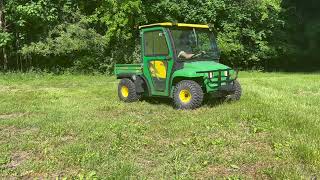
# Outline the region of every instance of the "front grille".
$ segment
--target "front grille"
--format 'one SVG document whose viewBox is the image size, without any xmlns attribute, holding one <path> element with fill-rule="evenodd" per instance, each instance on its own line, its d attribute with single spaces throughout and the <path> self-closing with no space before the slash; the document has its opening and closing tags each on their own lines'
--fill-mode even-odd
<svg viewBox="0 0 320 180">
<path fill-rule="evenodd" d="M 196 73 L 200 73 L 198 74 L 202 73 L 203 74 L 208 73 L 206 74 L 213 73 L 214 75 L 214 76 L 211 80 L 210 78 L 211 83 L 215 83 L 219 85 L 217 86 L 220 86 L 225 83 L 226 84 L 228 84 L 234 81 L 236 79 L 231 79 L 231 75 L 230 71 L 232 71 L 232 69 L 222 69 L 222 70 L 200 71 Z M 236 76 L 237 78 L 237 73 Z M 215 80 L 216 79 L 218 80 Z"/>
</svg>

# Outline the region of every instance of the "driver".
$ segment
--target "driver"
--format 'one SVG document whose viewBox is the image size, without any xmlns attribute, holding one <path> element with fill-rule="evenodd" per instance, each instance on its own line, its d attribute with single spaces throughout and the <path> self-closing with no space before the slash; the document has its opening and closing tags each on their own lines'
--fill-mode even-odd
<svg viewBox="0 0 320 180">
<path fill-rule="evenodd" d="M 192 59 L 192 57 L 196 54 L 190 53 L 187 52 L 192 52 L 192 48 L 190 43 L 190 39 L 188 38 L 191 38 L 189 32 L 185 32 L 181 33 L 181 34 L 179 38 L 179 45 L 177 50 L 178 54 L 178 58 L 191 59 Z"/>
<path fill-rule="evenodd" d="M 184 51 L 180 51 L 179 55 L 178 53 L 178 58 L 182 58 L 181 57 L 185 59 L 190 59 L 198 57 L 202 55 L 206 54 L 206 51 L 202 51 L 198 54 L 191 54 L 187 53 Z"/>
<path fill-rule="evenodd" d="M 179 55 L 178 53 L 178 58 L 190 59 L 196 54 L 187 53 L 184 51 L 180 51 Z"/>
</svg>

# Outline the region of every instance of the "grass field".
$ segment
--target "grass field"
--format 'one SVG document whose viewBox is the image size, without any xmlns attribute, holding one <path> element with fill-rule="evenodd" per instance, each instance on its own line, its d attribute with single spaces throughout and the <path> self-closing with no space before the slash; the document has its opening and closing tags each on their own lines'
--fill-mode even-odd
<svg viewBox="0 0 320 180">
<path fill-rule="evenodd" d="M 244 179 L 270 178 L 307 179 L 320 176 L 320 74 L 255 73 L 241 73 L 240 78 L 244 91 L 242 101 L 224 104 L 211 100 L 198 110 L 190 111 L 178 111 L 173 109 L 169 100 L 153 99 L 131 104 L 125 104 L 118 101 L 117 92 L 117 82 L 113 77 L 97 76 L 66 75 L 60 76 L 32 74 L 14 74 L 0 75 L 0 180 L 14 177 L 33 178 L 48 178 L 63 177 L 84 179 L 101 178 L 108 177 L 118 179 L 128 178 L 167 179 L 219 178 Z"/>
</svg>

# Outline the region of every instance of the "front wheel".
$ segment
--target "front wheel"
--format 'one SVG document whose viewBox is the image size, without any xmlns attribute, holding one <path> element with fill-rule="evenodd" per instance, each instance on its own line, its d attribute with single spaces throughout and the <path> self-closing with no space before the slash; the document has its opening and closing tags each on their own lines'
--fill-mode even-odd
<svg viewBox="0 0 320 180">
<path fill-rule="evenodd" d="M 186 110 L 195 109 L 201 106 L 203 101 L 204 94 L 199 84 L 194 81 L 186 80 L 184 80 L 177 84 L 174 90 L 174 103 L 176 108 L 179 109 L 184 109 Z"/>
<path fill-rule="evenodd" d="M 239 101 L 241 99 L 242 93 L 242 88 L 239 82 L 240 81 L 235 80 L 233 84 L 233 93 L 229 95 L 225 98 L 228 102 L 229 100 L 233 101 Z"/>
</svg>

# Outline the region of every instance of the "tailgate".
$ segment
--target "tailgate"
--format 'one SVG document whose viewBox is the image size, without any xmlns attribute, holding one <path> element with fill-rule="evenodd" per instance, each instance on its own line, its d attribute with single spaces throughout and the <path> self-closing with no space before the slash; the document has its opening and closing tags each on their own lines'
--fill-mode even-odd
<svg viewBox="0 0 320 180">
<path fill-rule="evenodd" d="M 115 66 L 115 74 L 117 77 L 123 75 L 132 75 L 136 74 L 136 75 L 144 73 L 142 71 L 142 64 L 118 64 L 116 65 Z"/>
</svg>

